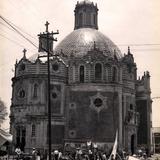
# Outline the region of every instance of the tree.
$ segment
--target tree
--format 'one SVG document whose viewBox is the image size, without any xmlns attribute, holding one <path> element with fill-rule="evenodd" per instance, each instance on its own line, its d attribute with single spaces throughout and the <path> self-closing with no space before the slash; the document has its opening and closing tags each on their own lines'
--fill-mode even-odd
<svg viewBox="0 0 160 160">
<path fill-rule="evenodd" d="M 0 97 L 0 126 L 2 124 L 5 119 L 5 117 L 9 114 L 7 112 L 7 108 L 4 103 L 1 99 Z"/>
</svg>

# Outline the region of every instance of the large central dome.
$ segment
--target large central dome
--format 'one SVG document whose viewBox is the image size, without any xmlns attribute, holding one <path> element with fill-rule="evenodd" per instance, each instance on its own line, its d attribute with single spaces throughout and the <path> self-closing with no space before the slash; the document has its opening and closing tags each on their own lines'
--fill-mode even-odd
<svg viewBox="0 0 160 160">
<path fill-rule="evenodd" d="M 106 56 L 113 57 L 116 55 L 118 59 L 122 57 L 122 55 L 120 51 L 116 45 L 108 38 L 104 35 L 98 31 L 98 11 L 97 4 L 93 4 L 95 3 L 88 1 L 90 0 L 85 0 L 81 2 L 77 2 L 74 12 L 75 14 L 75 24 L 74 29 L 76 29 L 72 32 L 61 41 L 55 49 L 55 52 L 63 52 L 65 55 L 70 56 L 71 54 L 75 56 L 75 57 L 79 56 L 83 56 L 87 54 L 87 52 L 91 50 L 96 46 L 96 48 L 102 51 Z"/>
<path fill-rule="evenodd" d="M 102 51 L 106 56 L 113 57 L 114 57 L 115 53 L 118 59 L 122 57 L 122 55 L 120 51 L 116 45 L 108 38 L 103 34 L 97 30 L 96 29 L 88 28 L 80 28 L 82 29 L 77 29 L 72 32 L 67 36 L 59 43 L 55 49 L 55 52 L 62 52 L 66 55 L 69 56 L 72 54 L 77 57 L 82 56 L 84 56 L 90 50 L 92 50 L 96 45 L 96 48 Z"/>
</svg>

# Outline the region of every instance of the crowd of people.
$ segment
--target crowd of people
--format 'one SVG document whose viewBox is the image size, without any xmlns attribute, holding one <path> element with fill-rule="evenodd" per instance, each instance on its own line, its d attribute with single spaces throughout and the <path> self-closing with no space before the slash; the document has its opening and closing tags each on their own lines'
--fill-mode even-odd
<svg viewBox="0 0 160 160">
<path fill-rule="evenodd" d="M 135 159 L 145 160 L 148 158 L 147 154 L 141 150 L 140 150 L 135 154 L 132 155 L 124 151 L 118 151 L 116 152 L 116 156 L 113 155 L 112 152 L 108 152 L 108 153 L 101 150 L 98 150 L 98 148 L 94 148 L 93 150 L 89 149 L 84 149 L 86 150 L 79 148 L 74 149 L 76 150 L 67 151 L 63 152 L 59 150 L 55 150 L 51 152 L 51 156 L 52 160 L 116 160 L 137 160 Z M 21 152 L 20 149 L 21 148 L 16 148 L 15 153 L 16 151 L 17 156 L 17 159 L 32 160 L 46 160 L 48 159 L 48 155 L 47 153 L 43 154 L 38 151 L 37 149 L 33 148 L 31 153 L 30 155 L 26 155 Z"/>
</svg>

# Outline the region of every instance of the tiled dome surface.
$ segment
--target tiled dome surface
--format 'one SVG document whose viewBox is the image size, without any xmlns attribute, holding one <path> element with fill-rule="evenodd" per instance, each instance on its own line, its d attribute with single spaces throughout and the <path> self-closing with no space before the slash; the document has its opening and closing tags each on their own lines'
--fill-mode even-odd
<svg viewBox="0 0 160 160">
<path fill-rule="evenodd" d="M 83 29 L 78 29 L 73 31 L 60 42 L 55 49 L 55 52 L 63 52 L 65 55 L 69 56 L 72 54 L 77 57 L 85 55 L 89 50 L 93 49 L 94 45 L 94 41 L 97 48 L 102 51 L 103 51 L 106 56 L 113 57 L 115 53 L 118 59 L 122 57 L 122 55 L 120 51 L 116 45 L 108 38 L 100 32 L 98 30 L 89 28 L 81 28 Z"/>
</svg>

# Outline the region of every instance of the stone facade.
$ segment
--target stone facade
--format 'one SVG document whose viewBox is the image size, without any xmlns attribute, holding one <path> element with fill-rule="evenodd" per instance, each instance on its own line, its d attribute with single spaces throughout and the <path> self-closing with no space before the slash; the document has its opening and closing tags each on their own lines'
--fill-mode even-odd
<svg viewBox="0 0 160 160">
<path fill-rule="evenodd" d="M 144 72 L 144 74 L 141 79 L 140 77 L 138 81 L 137 79 L 136 87 L 137 91 L 136 96 L 136 105 L 137 111 L 139 114 L 139 119 L 138 136 L 138 144 L 142 146 L 146 146 L 147 144 L 148 149 L 151 150 L 152 132 L 151 134 L 152 120 L 151 121 L 152 113 L 152 101 L 150 96 L 151 92 L 150 85 L 150 77 L 149 72 Z"/>
<path fill-rule="evenodd" d="M 106 147 L 111 148 L 114 142 L 117 129 L 118 131 L 118 142 L 119 148 L 124 149 L 130 152 L 134 153 L 138 145 L 144 145 L 149 148 L 150 146 L 150 132 L 151 122 L 150 115 L 151 111 L 150 84 L 150 77 L 148 71 L 141 79 L 137 80 L 137 67 L 129 48 L 127 54 L 122 56 L 119 50 L 110 40 L 102 38 L 99 41 L 99 35 L 101 35 L 98 31 L 94 31 L 98 29 L 96 21 L 96 27 L 89 26 L 90 30 L 84 25 L 75 28 L 77 36 L 73 38 L 81 43 L 84 39 L 79 37 L 85 33 L 94 33 L 94 37 L 98 37 L 97 41 L 91 36 L 91 44 L 87 39 L 82 47 L 82 55 L 79 51 L 80 47 L 77 48 L 77 52 L 72 52 L 69 45 L 75 45 L 75 43 L 68 44 L 67 52 L 65 52 L 65 45 L 70 42 L 75 31 L 70 36 L 67 42 L 62 41 L 55 50 L 55 54 L 50 61 L 51 94 L 52 130 L 52 143 L 53 147 L 63 147 L 66 145 L 74 145 L 79 146 L 89 141 L 96 143 L 102 147 Z M 12 80 L 13 84 L 11 112 L 10 118 L 11 120 L 11 132 L 13 135 L 13 147 L 20 146 L 23 150 L 28 151 L 34 147 L 44 151 L 48 148 L 47 129 L 48 121 L 47 116 L 48 112 L 47 105 L 47 62 L 39 56 L 33 60 L 33 56 L 27 59 L 25 53 L 20 61 L 15 63 L 15 74 Z M 97 16 L 97 5 L 85 1 L 80 3 L 80 7 L 76 7 L 75 12 L 79 14 L 79 9 L 86 8 L 86 11 L 89 7 L 89 12 L 84 13 L 90 13 L 90 6 Z M 141 136 L 144 130 L 146 133 L 146 137 Z M 104 43 L 102 46 L 99 42 L 104 39 Z M 38 54 L 42 54 L 41 47 Z M 101 46 L 106 47 L 101 49 Z M 53 45 L 51 45 L 51 52 Z M 75 46 L 75 51 L 77 46 Z"/>
</svg>

